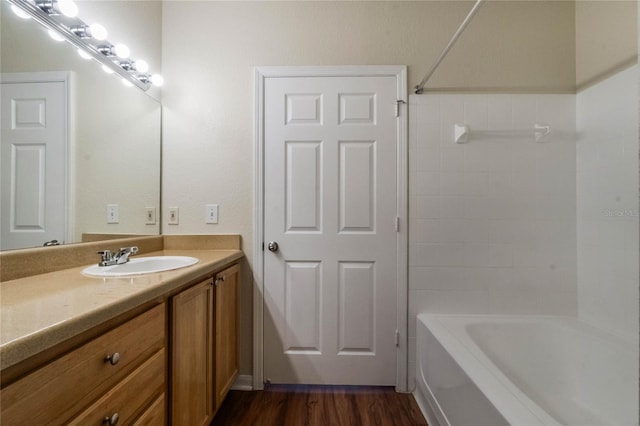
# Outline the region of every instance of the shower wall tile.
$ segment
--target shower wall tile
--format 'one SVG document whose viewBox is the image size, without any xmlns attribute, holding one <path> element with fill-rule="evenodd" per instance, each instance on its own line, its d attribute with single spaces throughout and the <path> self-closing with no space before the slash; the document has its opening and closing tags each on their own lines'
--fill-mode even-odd
<svg viewBox="0 0 640 426">
<path fill-rule="evenodd" d="M 410 318 L 421 312 L 446 313 L 533 314 L 575 314 L 577 310 L 576 279 L 576 202 L 575 95 L 539 95 L 429 94 L 410 96 L 410 156 L 410 252 Z M 532 129 L 535 123 L 552 126 L 552 132 L 538 144 L 532 134 L 519 134 L 517 130 Z M 472 133 L 467 144 L 454 144 L 453 124 L 467 124 Z M 415 338 L 414 324 L 410 319 L 410 338 Z M 486 132 L 473 136 L 473 130 Z"/>
<path fill-rule="evenodd" d="M 464 123 L 468 125 L 472 128 L 488 128 L 488 97 L 485 95 L 470 95 L 468 96 L 464 96 Z"/>
<path fill-rule="evenodd" d="M 613 76 L 577 94 L 576 98 L 578 139 L 577 144 L 577 218 L 578 308 L 581 319 L 614 332 L 625 334 L 638 338 L 638 265 L 640 255 L 638 251 L 639 214 L 638 197 L 638 66 L 636 65 Z"/>
<path fill-rule="evenodd" d="M 488 128 L 499 130 L 504 130 L 511 129 L 512 125 L 512 113 L 513 107 L 511 98 L 500 95 L 487 95 L 488 111 L 488 122 L 487 124 Z"/>
</svg>

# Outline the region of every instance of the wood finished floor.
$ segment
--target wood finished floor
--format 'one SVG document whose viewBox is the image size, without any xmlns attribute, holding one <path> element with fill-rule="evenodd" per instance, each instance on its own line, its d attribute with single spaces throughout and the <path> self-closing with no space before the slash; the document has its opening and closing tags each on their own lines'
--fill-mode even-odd
<svg viewBox="0 0 640 426">
<path fill-rule="evenodd" d="M 369 426 L 399 426 L 428 425 L 412 395 L 398 393 L 391 387 L 326 386 L 308 385 L 272 385 L 263 391 L 231 391 L 210 426 Z"/>
</svg>

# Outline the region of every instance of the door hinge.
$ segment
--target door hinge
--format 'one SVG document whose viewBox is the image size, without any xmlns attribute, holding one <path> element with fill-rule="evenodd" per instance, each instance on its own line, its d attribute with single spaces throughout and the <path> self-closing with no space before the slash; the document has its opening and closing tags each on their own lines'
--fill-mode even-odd
<svg viewBox="0 0 640 426">
<path fill-rule="evenodd" d="M 400 232 L 400 218 L 397 216 L 396 215 L 395 222 L 395 230 L 396 232 Z"/>
<path fill-rule="evenodd" d="M 399 347 L 400 343 L 400 334 L 398 330 L 396 330 L 395 333 L 395 346 L 398 347 Z"/>
<path fill-rule="evenodd" d="M 403 100 L 397 100 L 395 103 L 395 116 L 398 117 L 400 116 L 400 104 L 404 104 L 407 103 Z"/>
</svg>

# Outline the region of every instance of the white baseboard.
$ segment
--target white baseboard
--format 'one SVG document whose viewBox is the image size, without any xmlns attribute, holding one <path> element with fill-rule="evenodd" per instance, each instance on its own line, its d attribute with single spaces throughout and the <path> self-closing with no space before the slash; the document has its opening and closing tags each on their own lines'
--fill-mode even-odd
<svg viewBox="0 0 640 426">
<path fill-rule="evenodd" d="M 253 375 L 238 375 L 234 383 L 231 388 L 233 390 L 249 391 L 253 390 Z"/>
</svg>

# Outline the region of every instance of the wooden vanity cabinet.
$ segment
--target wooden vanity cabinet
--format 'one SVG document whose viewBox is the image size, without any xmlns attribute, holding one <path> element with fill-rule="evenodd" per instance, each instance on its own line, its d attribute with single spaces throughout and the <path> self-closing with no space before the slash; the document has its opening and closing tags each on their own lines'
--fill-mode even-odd
<svg viewBox="0 0 640 426">
<path fill-rule="evenodd" d="M 215 409 L 213 394 L 213 354 L 214 346 L 213 315 L 213 302 L 214 296 L 213 279 L 210 278 L 183 291 L 172 298 L 171 341 L 172 352 L 171 371 L 171 410 L 172 424 L 197 426 L 209 424 Z"/>
<path fill-rule="evenodd" d="M 120 424 L 130 424 L 144 417 L 153 407 L 156 424 L 165 424 L 166 408 L 155 409 L 153 404 L 164 395 L 166 386 L 166 305 L 162 303 L 38 368 L 3 388 L 0 393 L 1 415 L 2 424 L 13 425 L 102 424 L 106 417 L 113 422 L 117 419 Z"/>
<path fill-rule="evenodd" d="M 183 291 L 172 298 L 171 339 L 171 416 L 173 425 L 205 425 L 209 424 L 237 376 L 238 368 L 238 358 L 237 340 L 238 330 L 237 317 L 239 273 L 240 269 L 238 264 L 234 264 L 211 277 Z"/>
<path fill-rule="evenodd" d="M 215 287 L 215 392 L 216 411 L 219 408 L 235 380 L 238 373 L 238 297 L 238 291 L 240 271 L 240 266 L 236 264 L 216 274 L 214 279 Z"/>
</svg>

